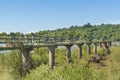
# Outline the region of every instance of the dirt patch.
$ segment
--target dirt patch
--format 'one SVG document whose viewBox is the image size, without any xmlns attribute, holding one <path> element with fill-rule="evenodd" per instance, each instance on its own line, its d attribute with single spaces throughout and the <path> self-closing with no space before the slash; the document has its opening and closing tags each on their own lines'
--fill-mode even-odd
<svg viewBox="0 0 120 80">
<path fill-rule="evenodd" d="M 95 63 L 96 64 L 96 68 L 99 69 L 102 67 L 104 67 L 108 65 L 109 59 L 109 55 L 102 55 L 96 54 L 94 55 L 93 55 L 89 58 L 87 62 L 88 62 L 87 65 L 88 66 L 90 65 L 88 64 Z"/>
</svg>

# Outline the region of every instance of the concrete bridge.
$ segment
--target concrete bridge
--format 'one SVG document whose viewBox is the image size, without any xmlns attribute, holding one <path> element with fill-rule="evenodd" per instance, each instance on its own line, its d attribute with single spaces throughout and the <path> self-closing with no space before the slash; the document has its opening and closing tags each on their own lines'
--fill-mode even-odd
<svg viewBox="0 0 120 80">
<path fill-rule="evenodd" d="M 91 44 L 94 45 L 94 53 L 97 54 L 97 48 L 98 46 L 103 49 L 109 49 L 109 48 L 111 45 L 111 41 L 102 41 L 90 42 L 86 42 L 76 41 L 78 42 L 67 40 L 64 38 L 60 36 L 54 36 L 52 37 L 48 36 L 50 37 L 46 36 L 47 37 L 43 36 L 28 36 L 24 35 L 20 36 L 15 36 L 5 35 L 7 36 L 0 35 L 0 44 L 5 44 L 5 46 L 0 46 L 0 50 L 13 50 L 17 49 L 20 50 L 21 54 L 22 52 L 22 59 L 23 67 L 26 69 L 28 69 L 30 64 L 30 52 L 35 48 L 43 47 L 47 47 L 49 50 L 49 65 L 52 69 L 54 67 L 55 63 L 55 49 L 59 46 L 65 46 L 67 50 L 66 53 L 66 57 L 69 64 L 71 61 L 71 48 L 73 45 L 77 45 L 79 50 L 78 53 L 78 58 L 82 58 L 82 47 L 85 43 L 87 47 L 87 54 L 91 54 Z"/>
</svg>

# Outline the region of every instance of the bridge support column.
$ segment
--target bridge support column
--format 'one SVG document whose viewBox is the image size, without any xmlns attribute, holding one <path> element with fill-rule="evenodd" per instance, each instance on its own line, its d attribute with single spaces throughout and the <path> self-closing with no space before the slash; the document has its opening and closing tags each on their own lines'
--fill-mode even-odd
<svg viewBox="0 0 120 80">
<path fill-rule="evenodd" d="M 99 49 L 101 49 L 101 44 L 103 43 L 99 42 Z"/>
<path fill-rule="evenodd" d="M 108 49 L 108 47 L 107 42 L 101 42 L 100 44 L 100 48 L 104 49 L 102 50 Z"/>
<path fill-rule="evenodd" d="M 112 44 L 110 40 L 108 43 L 107 41 L 108 48 L 110 48 Z"/>
<path fill-rule="evenodd" d="M 66 53 L 66 57 L 69 64 L 72 60 L 70 59 L 72 59 L 71 56 L 71 46 L 73 45 L 66 45 L 67 50 Z"/>
<path fill-rule="evenodd" d="M 78 49 L 78 57 L 79 59 L 82 58 L 82 47 L 83 43 L 79 43 L 81 44 L 77 44 L 79 48 Z"/>
<path fill-rule="evenodd" d="M 97 54 L 97 43 L 95 41 L 94 46 L 94 54 Z"/>
<path fill-rule="evenodd" d="M 91 54 L 91 46 L 90 48 L 91 43 L 87 43 L 87 54 Z"/>
<path fill-rule="evenodd" d="M 109 44 L 111 48 L 112 45 L 112 42 L 110 40 Z"/>
<path fill-rule="evenodd" d="M 19 49 L 22 54 L 22 60 L 23 68 L 24 70 L 28 70 L 29 69 L 31 65 L 30 64 L 30 51 L 34 50 L 33 49 L 33 47 L 31 46 L 23 46 Z"/>
<path fill-rule="evenodd" d="M 55 65 L 55 48 L 58 46 L 50 46 L 48 47 L 49 51 L 49 64 L 50 68 L 53 68 Z"/>
<path fill-rule="evenodd" d="M 107 51 L 107 54 L 110 54 L 111 53 L 110 48 L 110 46 L 108 42 L 102 42 L 102 48 L 101 46 L 102 50 Z"/>
</svg>

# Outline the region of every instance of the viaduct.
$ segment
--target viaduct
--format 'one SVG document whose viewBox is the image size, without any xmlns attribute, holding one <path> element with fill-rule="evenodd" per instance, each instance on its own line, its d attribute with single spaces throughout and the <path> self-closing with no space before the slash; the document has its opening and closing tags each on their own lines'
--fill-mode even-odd
<svg viewBox="0 0 120 80">
<path fill-rule="evenodd" d="M 77 45 L 78 47 L 78 58 L 82 58 L 82 47 L 85 43 L 87 47 L 87 54 L 91 54 L 91 44 L 94 45 L 94 53 L 97 54 L 97 48 L 98 46 L 103 49 L 109 49 L 110 46 L 111 48 L 111 43 L 113 42 L 109 41 L 102 41 L 88 42 L 84 42 L 76 41 L 78 42 L 73 41 L 69 41 L 65 39 L 64 38 L 59 36 L 57 38 L 56 36 L 50 37 L 46 36 L 48 37 L 44 36 L 28 36 L 24 35 L 18 36 L 5 35 L 7 36 L 0 35 L 0 44 L 5 44 L 5 46 L 0 46 L 0 50 L 13 50 L 18 49 L 22 54 L 22 58 L 23 68 L 27 69 L 28 67 L 29 69 L 30 61 L 30 52 L 35 48 L 43 47 L 47 47 L 49 50 L 49 65 L 52 69 L 55 65 L 55 49 L 59 46 L 65 46 L 67 50 L 66 51 L 66 57 L 69 64 L 71 61 L 71 48 L 73 45 Z"/>
</svg>

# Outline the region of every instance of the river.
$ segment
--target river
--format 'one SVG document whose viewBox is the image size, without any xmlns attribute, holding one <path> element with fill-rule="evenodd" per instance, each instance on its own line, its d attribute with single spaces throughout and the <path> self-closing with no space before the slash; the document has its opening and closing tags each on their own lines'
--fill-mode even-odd
<svg viewBox="0 0 120 80">
<path fill-rule="evenodd" d="M 0 50 L 0 54 L 9 52 L 10 51 L 12 50 Z M 5 47 L 7 45 L 5 44 L 0 44 L 0 47 Z"/>
</svg>

